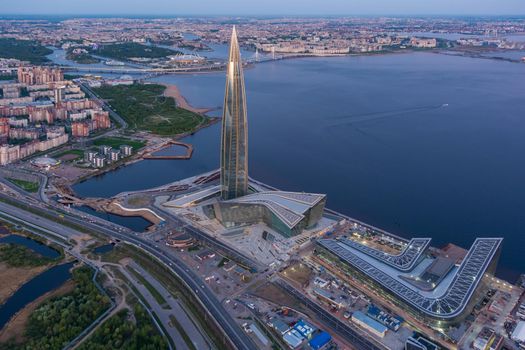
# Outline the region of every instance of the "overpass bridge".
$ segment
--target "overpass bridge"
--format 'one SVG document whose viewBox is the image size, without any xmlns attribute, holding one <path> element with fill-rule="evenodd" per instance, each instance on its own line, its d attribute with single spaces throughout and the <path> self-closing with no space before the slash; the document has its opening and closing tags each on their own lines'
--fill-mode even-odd
<svg viewBox="0 0 525 350">
<path fill-rule="evenodd" d="M 159 68 L 147 67 L 143 68 L 135 67 L 117 67 L 113 66 L 103 67 L 75 66 L 65 66 L 61 67 L 64 71 L 69 72 L 92 73 L 131 75 L 147 75 L 143 79 L 151 78 L 155 76 L 161 75 L 183 73 L 192 73 L 216 71 L 221 71 L 226 69 L 226 61 L 222 62 L 217 62 L 213 64 L 208 64 L 196 66 L 164 68 Z M 257 63 L 279 60 L 285 58 L 284 56 L 265 56 L 261 57 L 257 54 L 254 55 L 243 62 L 245 66 Z"/>
</svg>

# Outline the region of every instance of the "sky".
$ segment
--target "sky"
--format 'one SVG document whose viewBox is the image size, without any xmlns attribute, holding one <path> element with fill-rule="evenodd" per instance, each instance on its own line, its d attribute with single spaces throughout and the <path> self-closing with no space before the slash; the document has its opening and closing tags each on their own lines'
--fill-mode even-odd
<svg viewBox="0 0 525 350">
<path fill-rule="evenodd" d="M 271 15 L 387 15 L 525 15 L 525 0 L 182 0 L 6 0 L 0 0 L 0 15 L 21 14 L 44 15 L 164 15 L 258 15 L 262 16 Z"/>
</svg>

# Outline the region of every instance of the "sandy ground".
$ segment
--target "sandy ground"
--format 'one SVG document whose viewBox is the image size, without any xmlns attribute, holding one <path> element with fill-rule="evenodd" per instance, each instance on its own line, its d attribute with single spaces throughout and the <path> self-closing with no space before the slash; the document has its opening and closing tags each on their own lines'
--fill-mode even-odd
<svg viewBox="0 0 525 350">
<path fill-rule="evenodd" d="M 66 154 L 59 158 L 59 160 L 64 161 L 69 161 L 73 160 L 82 157 L 76 154 Z"/>
<path fill-rule="evenodd" d="M 42 266 L 31 268 L 22 268 L 8 267 L 5 263 L 0 263 L 0 281 L 4 282 L 0 284 L 0 304 L 4 302 L 11 295 L 22 285 L 29 280 L 42 272 L 50 266 Z"/>
<path fill-rule="evenodd" d="M 73 181 L 93 171 L 92 169 L 86 168 L 86 169 L 73 166 L 73 165 L 63 163 L 57 167 L 50 170 L 50 172 L 58 177 L 64 178 L 69 181 Z"/>
<path fill-rule="evenodd" d="M 186 99 L 180 92 L 177 86 L 173 85 L 163 84 L 167 88 L 164 92 L 164 96 L 170 97 L 174 98 L 178 107 L 197 113 L 202 114 L 208 113 L 215 108 L 199 108 L 191 106 Z"/>
<path fill-rule="evenodd" d="M 45 301 L 51 298 L 64 295 L 72 291 L 75 285 L 74 281 L 69 280 L 60 287 L 45 294 L 35 300 L 15 315 L 9 322 L 0 332 L 0 343 L 5 342 L 11 339 L 18 343 L 23 341 L 25 329 L 28 319 L 35 309 Z"/>
</svg>

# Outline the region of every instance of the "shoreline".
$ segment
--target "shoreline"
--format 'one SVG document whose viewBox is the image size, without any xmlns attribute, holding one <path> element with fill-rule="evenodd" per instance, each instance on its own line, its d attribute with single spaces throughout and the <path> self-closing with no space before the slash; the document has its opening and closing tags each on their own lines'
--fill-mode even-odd
<svg viewBox="0 0 525 350">
<path fill-rule="evenodd" d="M 182 94 L 177 86 L 172 84 L 162 83 L 158 84 L 165 86 L 166 88 L 163 94 L 166 97 L 171 97 L 175 100 L 177 107 L 182 108 L 195 113 L 203 115 L 212 111 L 217 108 L 205 107 L 196 107 L 192 106 Z"/>
<path fill-rule="evenodd" d="M 75 284 L 70 278 L 62 285 L 52 290 L 45 293 L 26 305 L 9 319 L 9 320 L 1 330 L 0 328 L 0 342 L 5 342 L 13 339 L 16 343 L 22 342 L 24 338 L 25 327 L 31 315 L 38 307 L 51 298 L 65 295 L 73 291 Z"/>
</svg>

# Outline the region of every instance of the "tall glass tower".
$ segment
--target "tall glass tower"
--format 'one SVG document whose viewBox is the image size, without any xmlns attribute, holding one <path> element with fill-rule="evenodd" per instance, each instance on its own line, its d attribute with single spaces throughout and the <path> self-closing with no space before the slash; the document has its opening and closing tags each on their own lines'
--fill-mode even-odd
<svg viewBox="0 0 525 350">
<path fill-rule="evenodd" d="M 222 125 L 221 156 L 221 193 L 223 200 L 231 199 L 246 195 L 248 191 L 248 146 L 246 101 L 244 81 L 240 51 L 235 27 L 233 27 L 231 39 L 227 69 Z"/>
</svg>

